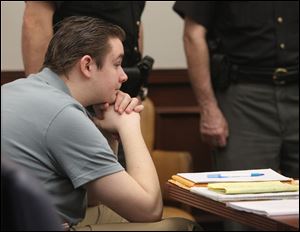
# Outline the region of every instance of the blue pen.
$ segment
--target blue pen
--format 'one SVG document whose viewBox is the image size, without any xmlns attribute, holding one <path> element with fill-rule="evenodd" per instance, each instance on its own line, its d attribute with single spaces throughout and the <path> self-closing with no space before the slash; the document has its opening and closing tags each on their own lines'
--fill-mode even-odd
<svg viewBox="0 0 300 232">
<path fill-rule="evenodd" d="M 244 177 L 255 177 L 262 176 L 265 174 L 261 173 L 251 173 L 247 175 L 224 175 L 217 173 L 215 174 L 209 174 L 208 173 L 207 178 L 229 178 Z"/>
</svg>

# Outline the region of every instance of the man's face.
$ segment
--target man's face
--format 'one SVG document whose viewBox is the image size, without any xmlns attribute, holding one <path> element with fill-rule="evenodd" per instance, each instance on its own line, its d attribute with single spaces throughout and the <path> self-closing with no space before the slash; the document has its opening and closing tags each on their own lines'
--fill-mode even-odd
<svg viewBox="0 0 300 232">
<path fill-rule="evenodd" d="M 99 91 L 99 100 L 101 100 L 101 103 L 106 103 L 104 102 L 112 103 L 115 101 L 117 93 L 121 87 L 122 83 L 127 80 L 127 76 L 123 70 L 121 66 L 122 60 L 124 55 L 123 44 L 118 38 L 113 38 L 108 41 L 112 49 L 110 51 L 104 59 L 101 69 L 97 70 L 95 74 L 97 79 L 97 84 Z"/>
</svg>

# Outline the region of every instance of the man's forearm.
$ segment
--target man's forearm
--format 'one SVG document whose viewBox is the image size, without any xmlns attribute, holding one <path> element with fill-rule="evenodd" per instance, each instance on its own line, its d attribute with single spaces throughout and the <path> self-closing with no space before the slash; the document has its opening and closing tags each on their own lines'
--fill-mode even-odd
<svg viewBox="0 0 300 232">
<path fill-rule="evenodd" d="M 26 75 L 33 73 L 37 73 L 41 69 L 47 49 L 49 42 L 53 35 L 52 22 L 52 17 L 54 12 L 54 8 L 51 3 L 43 2 L 35 2 L 27 1 L 25 7 L 22 29 L 22 53 L 25 71 Z"/>
<path fill-rule="evenodd" d="M 48 38 L 44 38 L 39 36 L 33 39 L 23 35 L 22 44 L 22 49 L 24 66 L 26 77 L 30 74 L 39 72 L 43 64 L 44 59 L 46 50 L 48 45 L 48 44 L 44 42 L 48 40 Z M 34 34 L 37 32 L 30 32 L 28 31 L 24 33 L 30 34 Z M 41 38 L 36 38 L 39 37 Z"/>
<path fill-rule="evenodd" d="M 191 43 L 186 50 L 190 50 L 188 57 L 189 75 L 195 95 L 199 106 L 201 111 L 209 105 L 216 104 L 216 100 L 214 94 L 211 83 L 209 67 L 209 60 L 207 48 L 194 46 Z"/>
<path fill-rule="evenodd" d="M 127 167 L 127 171 L 131 177 L 135 179 L 138 184 L 151 196 L 156 196 L 157 203 L 161 204 L 160 186 L 159 183 L 157 173 L 150 154 L 147 148 L 142 136 L 141 129 L 131 125 L 124 125 L 120 133 L 121 140 L 124 148 Z"/>
<path fill-rule="evenodd" d="M 191 33 L 186 31 L 184 38 L 184 44 L 187 61 L 188 65 L 189 75 L 196 98 L 201 111 L 207 107 L 211 105 L 215 105 L 217 104 L 214 93 L 212 87 L 210 75 L 209 57 L 209 53 L 205 37 L 201 32 L 195 30 Z"/>
<path fill-rule="evenodd" d="M 200 109 L 200 132 L 202 136 L 202 140 L 214 146 L 226 146 L 226 140 L 229 134 L 227 121 L 226 120 L 218 105 L 212 86 L 210 73 L 209 58 L 209 53 L 206 38 L 206 29 L 192 20 L 186 19 L 185 30 L 185 48 L 188 64 L 190 78 Z"/>
<path fill-rule="evenodd" d="M 117 139 L 112 137 L 111 135 L 109 138 L 107 138 L 109 144 L 112 150 L 117 157 L 118 154 L 118 147 L 119 143 Z"/>
</svg>

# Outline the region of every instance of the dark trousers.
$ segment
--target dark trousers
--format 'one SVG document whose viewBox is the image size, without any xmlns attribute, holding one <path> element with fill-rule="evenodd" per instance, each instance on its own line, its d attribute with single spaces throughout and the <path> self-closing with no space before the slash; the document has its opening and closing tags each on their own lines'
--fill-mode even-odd
<svg viewBox="0 0 300 232">
<path fill-rule="evenodd" d="M 232 84 L 229 88 L 224 91 L 217 91 L 216 94 L 219 105 L 229 125 L 229 134 L 228 145 L 223 149 L 219 149 L 214 152 L 215 169 L 219 170 L 234 170 L 247 169 L 270 168 L 280 172 L 285 176 L 299 178 L 299 83 L 293 83 L 286 85 L 276 85 L 261 83 L 240 82 Z"/>
</svg>

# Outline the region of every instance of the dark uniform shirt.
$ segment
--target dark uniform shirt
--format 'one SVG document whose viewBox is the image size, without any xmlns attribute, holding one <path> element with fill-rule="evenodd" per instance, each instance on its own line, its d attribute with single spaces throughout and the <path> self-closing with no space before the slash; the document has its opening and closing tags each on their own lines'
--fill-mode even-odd
<svg viewBox="0 0 300 232">
<path fill-rule="evenodd" d="M 141 55 L 138 49 L 138 39 L 140 22 L 142 13 L 145 5 L 145 1 L 65 1 L 55 1 L 56 10 L 53 19 L 54 24 L 62 20 L 63 18 L 75 15 L 89 16 L 93 17 L 100 18 L 109 22 L 115 24 L 119 26 L 124 30 L 126 34 L 126 38 L 124 42 L 124 48 L 125 54 L 122 65 L 124 67 L 129 67 L 133 66 L 141 59 Z"/>
<path fill-rule="evenodd" d="M 299 62 L 299 1 L 229 1 L 225 2 L 207 1 L 177 1 L 174 6 L 174 10 L 182 17 L 186 16 L 205 27 L 209 32 L 220 38 L 220 50 L 227 55 L 230 61 L 235 64 L 264 67 L 284 67 L 297 66 Z"/>
</svg>

